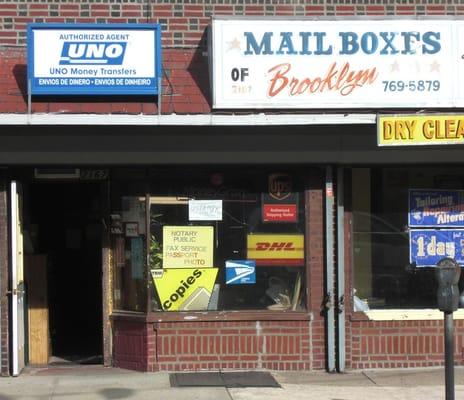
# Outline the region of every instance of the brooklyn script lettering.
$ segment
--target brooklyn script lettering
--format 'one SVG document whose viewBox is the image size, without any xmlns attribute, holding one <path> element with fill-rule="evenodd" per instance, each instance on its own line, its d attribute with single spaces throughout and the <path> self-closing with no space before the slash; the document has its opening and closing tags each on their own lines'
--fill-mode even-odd
<svg viewBox="0 0 464 400">
<path fill-rule="evenodd" d="M 306 77 L 296 77 L 291 74 L 292 65 L 289 63 L 278 64 L 267 71 L 270 75 L 269 84 L 267 93 L 268 97 L 274 97 L 281 93 L 286 93 L 290 96 L 296 96 L 304 94 L 309 94 L 329 92 L 339 92 L 342 96 L 346 96 L 350 94 L 356 89 L 365 85 L 370 85 L 374 83 L 378 77 L 378 73 L 375 67 L 366 69 L 355 70 L 351 68 L 350 63 L 346 62 L 340 67 L 334 61 L 329 67 L 326 72 L 320 76 Z"/>
</svg>

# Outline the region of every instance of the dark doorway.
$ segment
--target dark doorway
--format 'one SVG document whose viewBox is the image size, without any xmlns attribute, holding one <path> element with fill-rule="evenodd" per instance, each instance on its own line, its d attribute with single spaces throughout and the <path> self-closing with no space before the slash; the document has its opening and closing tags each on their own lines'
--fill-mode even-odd
<svg viewBox="0 0 464 400">
<path fill-rule="evenodd" d="M 39 183 L 29 184 L 27 198 L 28 218 L 28 230 L 30 234 L 30 246 L 34 253 L 46 255 L 48 296 L 49 327 L 51 356 L 60 360 L 75 362 L 102 362 L 102 240 L 101 185 L 94 183 L 79 183 Z"/>
</svg>

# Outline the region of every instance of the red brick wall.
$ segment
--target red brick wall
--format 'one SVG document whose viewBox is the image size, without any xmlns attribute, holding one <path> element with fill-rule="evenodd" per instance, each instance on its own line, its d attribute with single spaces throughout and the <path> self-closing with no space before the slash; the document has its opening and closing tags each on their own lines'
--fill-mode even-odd
<svg viewBox="0 0 464 400">
<path fill-rule="evenodd" d="M 347 5 L 345 0 L 326 1 L 319 4 L 300 4 L 296 2 L 289 4 L 284 0 L 251 0 L 227 4 L 220 0 L 203 1 L 199 0 L 194 4 L 185 4 L 180 0 L 173 2 L 150 2 L 146 0 L 135 3 L 131 0 L 96 2 L 90 0 L 58 2 L 50 0 L 16 1 L 2 0 L 0 4 L 0 45 L 21 45 L 25 43 L 25 25 L 30 22 L 65 23 L 160 23 L 163 30 L 163 45 L 187 47 L 200 45 L 205 46 L 205 28 L 213 15 L 280 16 L 304 16 L 403 15 L 463 15 L 464 7 L 457 0 L 436 2 L 432 1 L 419 1 L 412 4 L 397 4 L 383 0 L 381 5 L 377 0 L 369 0 L 370 5 L 363 2 Z"/>
<path fill-rule="evenodd" d="M 156 332 L 156 346 L 157 351 L 154 369 L 168 371 L 190 370 L 247 369 L 263 368 L 273 370 L 310 370 L 310 321 L 224 321 L 222 322 L 182 322 L 160 323 L 153 325 Z"/>
<path fill-rule="evenodd" d="M 211 112 L 207 57 L 200 52 L 193 49 L 168 49 L 163 51 L 163 63 L 164 77 L 163 81 L 162 112 L 166 114 L 207 113 Z M 127 98 L 122 101 L 113 97 L 89 101 L 73 101 L 68 98 L 64 101 L 60 96 L 53 99 L 35 98 L 32 104 L 32 113 L 86 113 L 119 114 L 158 114 L 156 98 L 148 98 L 132 97 L 129 102 Z M 0 113 L 27 113 L 26 64 L 26 52 L 24 48 L 4 48 L 0 48 Z"/>
<path fill-rule="evenodd" d="M 312 369 L 310 351 L 315 346 L 311 344 L 312 338 L 310 321 L 235 321 L 151 323 L 126 319 L 114 319 L 114 339 L 113 362 L 116 367 L 142 371 L 179 371 L 233 369 L 308 370 Z"/>
<path fill-rule="evenodd" d="M 353 321 L 351 327 L 352 339 L 351 348 L 351 360 L 348 367 L 354 369 L 423 367 L 443 365 L 444 361 L 443 321 Z M 464 365 L 464 320 L 455 321 L 455 365 Z"/>
</svg>

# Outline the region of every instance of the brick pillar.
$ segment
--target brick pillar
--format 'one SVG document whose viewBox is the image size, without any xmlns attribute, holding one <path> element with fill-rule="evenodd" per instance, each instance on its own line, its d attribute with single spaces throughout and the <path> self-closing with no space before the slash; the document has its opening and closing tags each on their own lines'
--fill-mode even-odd
<svg viewBox="0 0 464 400">
<path fill-rule="evenodd" d="M 310 343 L 312 348 L 311 369 L 321 369 L 325 368 L 326 355 L 325 354 L 325 322 L 321 312 L 321 306 L 324 296 L 324 205 L 324 170 L 319 168 L 312 168 L 310 172 L 309 182 L 309 186 L 306 192 L 307 215 L 306 234 L 306 250 L 308 270 L 307 283 L 309 298 L 309 310 L 313 313 L 314 319 L 311 325 L 310 336 Z"/>
</svg>

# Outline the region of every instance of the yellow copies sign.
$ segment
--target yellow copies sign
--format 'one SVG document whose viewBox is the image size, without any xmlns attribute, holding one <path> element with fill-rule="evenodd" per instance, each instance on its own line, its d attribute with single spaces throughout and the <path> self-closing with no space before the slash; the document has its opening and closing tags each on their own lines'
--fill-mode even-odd
<svg viewBox="0 0 464 400">
<path fill-rule="evenodd" d="M 185 269 L 175 268 L 177 269 L 163 269 L 161 276 L 157 275 L 158 270 L 152 270 L 154 284 L 158 293 L 161 303 L 162 309 L 166 311 L 185 311 L 206 310 L 208 306 L 215 281 L 218 272 L 218 268 L 193 269 L 195 268 Z"/>
<path fill-rule="evenodd" d="M 202 268 L 209 267 L 213 267 L 213 254 L 214 234 L 213 227 L 209 226 L 163 226 L 163 264 L 164 268 L 193 268 L 197 267 Z"/>
<path fill-rule="evenodd" d="M 422 145 L 457 144 L 464 144 L 464 115 L 417 115 L 411 116 L 405 115 L 387 116 L 378 116 L 377 126 L 378 146 L 385 146 Z"/>
<path fill-rule="evenodd" d="M 251 234 L 247 236 L 247 258 L 256 260 L 256 265 L 293 266 L 299 266 L 304 265 L 304 235 L 292 234 Z"/>
</svg>

